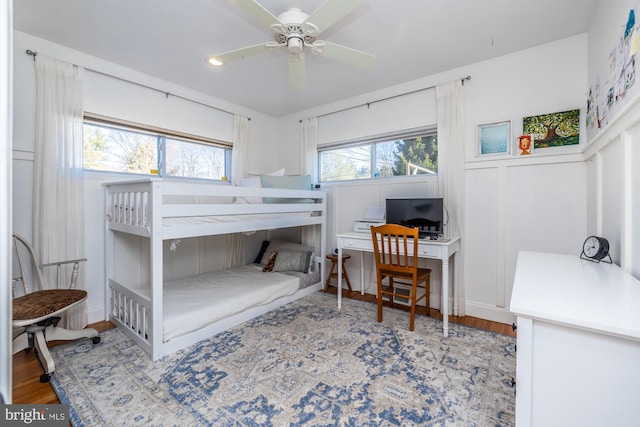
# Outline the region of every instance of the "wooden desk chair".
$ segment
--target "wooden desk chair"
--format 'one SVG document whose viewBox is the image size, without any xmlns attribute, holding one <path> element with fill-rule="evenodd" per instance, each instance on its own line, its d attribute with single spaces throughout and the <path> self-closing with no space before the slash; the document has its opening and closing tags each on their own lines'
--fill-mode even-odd
<svg viewBox="0 0 640 427">
<path fill-rule="evenodd" d="M 410 303 L 410 319 L 409 330 L 413 332 L 416 304 L 424 298 L 428 313 L 430 302 L 429 298 L 430 290 L 430 279 L 431 269 L 417 267 L 418 259 L 418 228 L 410 228 L 394 224 L 386 224 L 376 227 L 372 226 L 371 229 L 376 267 L 378 291 L 377 301 L 378 307 L 378 322 L 382 322 L 383 316 L 383 299 L 386 295 L 393 304 L 394 297 L 409 299 Z M 401 283 L 411 285 L 410 296 L 403 293 L 399 293 L 395 283 Z M 384 278 L 388 280 L 387 284 L 383 285 Z M 394 282 L 397 278 L 401 282 Z"/>
<path fill-rule="evenodd" d="M 47 346 L 47 341 L 58 340 L 73 340 L 84 337 L 92 339 L 93 344 L 97 344 L 101 340 L 96 329 L 87 328 L 79 330 L 69 330 L 57 326 L 64 312 L 72 307 L 81 303 L 87 298 L 87 291 L 79 289 L 74 289 L 77 277 L 79 266 L 86 259 L 79 259 L 40 265 L 32 247 L 22 236 L 13 234 L 15 260 L 14 267 L 14 277 L 12 281 L 13 298 L 12 309 L 13 344 L 13 355 L 22 350 L 30 351 L 34 347 L 44 372 L 40 377 L 41 382 L 48 382 L 55 370 L 55 365 Z M 43 279 L 41 267 L 57 267 L 58 281 L 56 288 L 46 286 Z M 63 284 L 61 278 L 62 265 L 72 264 L 72 273 L 68 283 Z M 35 286 L 29 285 L 32 279 Z"/>
</svg>

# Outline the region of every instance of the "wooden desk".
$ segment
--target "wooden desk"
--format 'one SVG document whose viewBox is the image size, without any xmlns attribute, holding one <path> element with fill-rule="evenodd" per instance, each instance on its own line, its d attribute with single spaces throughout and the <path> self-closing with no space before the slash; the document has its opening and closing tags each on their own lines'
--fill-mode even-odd
<svg viewBox="0 0 640 427">
<path fill-rule="evenodd" d="M 441 310 L 443 317 L 443 336 L 448 337 L 448 327 L 449 303 L 448 299 L 449 291 L 449 261 L 453 256 L 454 268 L 454 273 L 451 279 L 453 281 L 454 297 L 457 297 L 457 275 L 455 271 L 457 268 L 455 261 L 456 255 L 460 250 L 460 241 L 459 237 L 452 237 L 447 242 L 443 241 L 424 239 L 420 239 L 418 251 L 420 258 L 439 259 L 442 263 L 442 271 Z M 360 274 L 361 294 L 364 294 L 364 253 L 367 252 L 373 253 L 373 244 L 370 233 L 364 233 L 348 232 L 336 235 L 338 254 L 338 283 L 342 283 L 342 257 L 343 249 L 360 251 L 361 255 L 361 269 Z M 338 308 L 341 309 L 342 295 L 342 289 L 339 285 L 337 294 L 338 296 Z"/>
<path fill-rule="evenodd" d="M 516 407 L 516 426 L 531 426 L 638 426 L 637 408 L 640 389 L 640 282 L 615 264 L 596 263 L 580 259 L 579 255 L 564 255 L 521 251 L 518 256 L 510 308 L 517 316 Z"/>
</svg>

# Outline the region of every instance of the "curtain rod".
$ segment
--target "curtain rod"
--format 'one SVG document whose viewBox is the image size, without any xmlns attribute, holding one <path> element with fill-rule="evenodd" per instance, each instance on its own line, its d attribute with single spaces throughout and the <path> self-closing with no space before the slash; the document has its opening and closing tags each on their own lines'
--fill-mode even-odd
<svg viewBox="0 0 640 427">
<path fill-rule="evenodd" d="M 191 102 L 200 105 L 223 112 L 229 114 L 234 115 L 235 113 L 208 104 L 175 94 L 153 87 L 112 75 L 94 69 L 86 68 L 87 70 L 97 74 L 112 78 L 158 92 L 166 94 L 165 95 L 167 99 L 170 96 Z M 26 52 L 28 55 L 32 55 L 34 61 L 38 53 L 27 48 Z M 251 120 L 250 116 L 247 120 Z"/>
<path fill-rule="evenodd" d="M 436 84 L 428 87 L 422 88 L 407 92 L 395 95 L 372 101 L 361 104 L 330 112 L 318 115 L 316 118 L 327 116 L 338 113 L 365 106 L 369 107 L 372 104 L 412 94 L 436 88 Z M 460 79 L 463 86 L 465 81 L 471 80 L 471 76 L 469 75 Z M 299 120 L 300 123 L 304 120 Z"/>
</svg>

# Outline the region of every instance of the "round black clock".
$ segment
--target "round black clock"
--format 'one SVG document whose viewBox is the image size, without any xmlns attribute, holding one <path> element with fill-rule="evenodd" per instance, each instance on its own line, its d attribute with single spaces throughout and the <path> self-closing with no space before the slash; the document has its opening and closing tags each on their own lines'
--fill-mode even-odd
<svg viewBox="0 0 640 427">
<path fill-rule="evenodd" d="M 594 236 L 590 236 L 584 241 L 583 245 L 581 258 L 586 259 L 592 261 L 599 262 L 605 258 L 605 257 L 609 256 L 609 260 L 611 259 L 609 255 L 609 244 L 608 240 L 602 237 Z"/>
</svg>

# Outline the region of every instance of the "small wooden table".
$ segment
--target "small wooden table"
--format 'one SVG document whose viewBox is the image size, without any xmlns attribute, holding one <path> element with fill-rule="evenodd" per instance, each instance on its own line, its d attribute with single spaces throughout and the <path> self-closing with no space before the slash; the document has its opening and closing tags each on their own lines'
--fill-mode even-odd
<svg viewBox="0 0 640 427">
<path fill-rule="evenodd" d="M 338 268 L 337 270 L 338 262 L 338 256 L 333 254 L 329 254 L 325 257 L 331 261 L 331 266 L 330 271 L 327 277 L 324 290 L 326 291 L 330 285 L 330 282 L 332 278 L 338 279 Z M 352 289 L 347 271 L 345 267 L 345 261 L 349 259 L 351 255 L 343 254 L 342 259 L 342 268 L 343 276 L 346 281 L 349 290 L 351 291 Z"/>
</svg>

